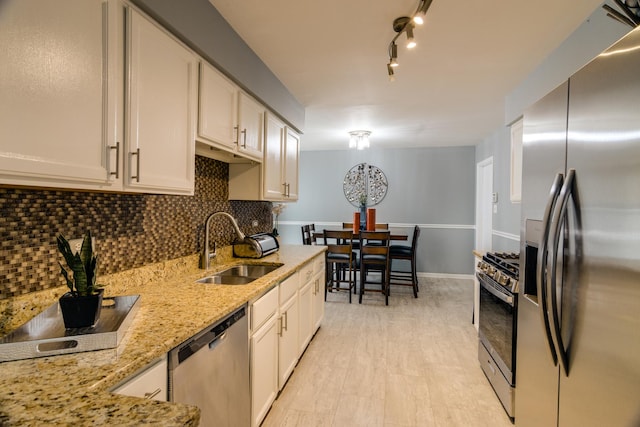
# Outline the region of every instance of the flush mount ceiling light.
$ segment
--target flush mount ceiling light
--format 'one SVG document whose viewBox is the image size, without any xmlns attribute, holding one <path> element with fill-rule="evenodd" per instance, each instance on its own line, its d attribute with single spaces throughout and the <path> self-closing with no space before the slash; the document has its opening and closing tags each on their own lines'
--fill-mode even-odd
<svg viewBox="0 0 640 427">
<path fill-rule="evenodd" d="M 391 81 L 395 80 L 393 67 L 397 67 L 399 65 L 397 59 L 397 46 L 396 42 L 400 36 L 405 32 L 407 40 L 406 46 L 409 50 L 416 46 L 416 42 L 414 36 L 414 29 L 416 25 L 422 25 L 424 22 L 424 18 L 433 0 L 419 0 L 418 6 L 412 17 L 404 16 L 397 18 L 393 21 L 393 30 L 397 33 L 393 38 L 388 47 L 389 58 L 389 62 L 387 65 L 388 74 Z"/>
<path fill-rule="evenodd" d="M 355 148 L 359 150 L 365 149 L 370 147 L 369 135 L 371 134 L 371 131 L 361 130 L 355 131 L 349 131 L 350 138 L 349 143 L 349 148 Z"/>
</svg>

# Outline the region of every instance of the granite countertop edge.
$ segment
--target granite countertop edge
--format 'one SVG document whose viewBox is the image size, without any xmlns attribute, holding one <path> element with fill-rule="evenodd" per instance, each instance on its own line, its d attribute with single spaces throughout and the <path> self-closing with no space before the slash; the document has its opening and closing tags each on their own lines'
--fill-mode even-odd
<svg viewBox="0 0 640 427">
<path fill-rule="evenodd" d="M 117 348 L 0 363 L 0 425 L 55 425 L 66 424 L 93 425 L 98 424 L 137 425 L 141 422 L 169 426 L 189 426 L 198 424 L 200 411 L 197 407 L 171 402 L 160 402 L 113 394 L 110 390 L 200 331 L 242 306 L 255 300 L 326 250 L 323 246 L 283 245 L 278 252 L 261 259 L 241 259 L 232 257 L 230 247 L 222 248 L 208 271 L 197 268 L 198 254 L 102 277 L 98 281 L 105 284 L 105 296 L 140 295 L 139 308 L 122 341 Z M 65 292 L 66 286 L 0 302 L 2 321 L 0 332 L 4 334 L 24 323 L 55 302 Z M 207 285 L 194 282 L 200 278 L 233 265 L 244 262 L 255 263 L 283 263 L 281 267 L 247 285 Z"/>
</svg>

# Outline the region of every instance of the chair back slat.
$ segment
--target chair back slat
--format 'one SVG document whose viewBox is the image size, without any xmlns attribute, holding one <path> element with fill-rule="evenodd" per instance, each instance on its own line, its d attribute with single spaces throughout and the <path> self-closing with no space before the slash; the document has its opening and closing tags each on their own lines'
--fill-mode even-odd
<svg viewBox="0 0 640 427">
<path fill-rule="evenodd" d="M 313 235 L 315 231 L 315 225 L 313 224 L 308 224 L 301 226 L 302 239 L 303 245 L 311 245 L 315 244 L 315 240 L 313 237 Z"/>
</svg>

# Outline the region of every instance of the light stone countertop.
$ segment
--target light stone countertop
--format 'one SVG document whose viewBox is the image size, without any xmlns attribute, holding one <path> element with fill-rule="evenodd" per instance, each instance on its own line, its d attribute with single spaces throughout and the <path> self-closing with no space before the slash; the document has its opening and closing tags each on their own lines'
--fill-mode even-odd
<svg viewBox="0 0 640 427">
<path fill-rule="evenodd" d="M 230 247 L 221 248 L 209 271 L 198 269 L 198 255 L 181 258 L 99 278 L 98 282 L 105 285 L 105 296 L 140 294 L 139 309 L 118 348 L 0 363 L 0 426 L 83 425 L 107 425 L 130 426 L 145 424 L 169 426 L 196 426 L 199 421 L 199 409 L 188 405 L 147 400 L 109 393 L 110 389 L 200 331 L 246 303 L 253 301 L 325 250 L 324 246 L 283 245 L 277 253 L 258 260 L 239 259 L 230 257 Z M 0 301 L 0 334 L 8 333 L 53 304 L 68 288 L 62 287 Z M 240 262 L 283 263 L 282 267 L 247 285 L 210 285 L 194 283 L 196 279 Z"/>
</svg>

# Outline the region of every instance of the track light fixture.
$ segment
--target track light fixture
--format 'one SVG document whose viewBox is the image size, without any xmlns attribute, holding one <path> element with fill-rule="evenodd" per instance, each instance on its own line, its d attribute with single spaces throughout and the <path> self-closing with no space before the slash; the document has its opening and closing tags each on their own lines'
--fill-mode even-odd
<svg viewBox="0 0 640 427">
<path fill-rule="evenodd" d="M 424 22 L 424 18 L 433 0 L 419 0 L 417 8 L 413 15 L 410 17 L 404 16 L 397 18 L 393 21 L 393 28 L 396 33 L 389 45 L 389 62 L 387 65 L 388 73 L 390 80 L 394 81 L 394 70 L 392 69 L 399 65 L 397 59 L 397 46 L 396 41 L 402 33 L 406 33 L 407 41 L 406 47 L 410 49 L 414 48 L 417 44 L 415 40 L 413 31 L 416 24 L 421 26 Z"/>
</svg>

